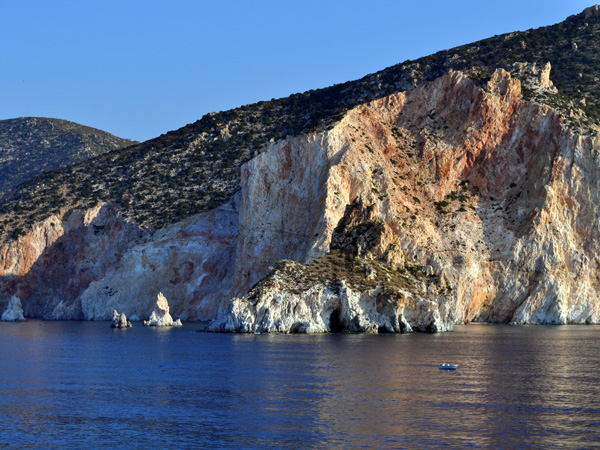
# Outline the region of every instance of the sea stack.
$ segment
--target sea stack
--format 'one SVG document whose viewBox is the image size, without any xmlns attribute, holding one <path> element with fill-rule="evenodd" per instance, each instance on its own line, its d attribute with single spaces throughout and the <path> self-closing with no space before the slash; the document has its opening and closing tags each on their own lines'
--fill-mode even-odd
<svg viewBox="0 0 600 450">
<path fill-rule="evenodd" d="M 6 309 L 2 314 L 1 319 L 3 321 L 24 321 L 26 320 L 23 314 L 23 309 L 19 297 L 13 296 L 10 300 L 8 305 Z"/>
<path fill-rule="evenodd" d="M 124 312 L 123 311 L 120 315 L 117 310 L 113 310 L 113 317 L 111 325 L 111 328 L 125 328 L 132 327 L 132 325 L 130 321 L 128 321 L 126 316 Z"/>
<path fill-rule="evenodd" d="M 169 306 L 167 300 L 161 292 L 159 292 L 157 299 L 156 305 L 148 321 L 143 322 L 144 326 L 168 327 L 175 326 L 182 326 L 181 319 L 174 321 L 169 313 Z"/>
</svg>

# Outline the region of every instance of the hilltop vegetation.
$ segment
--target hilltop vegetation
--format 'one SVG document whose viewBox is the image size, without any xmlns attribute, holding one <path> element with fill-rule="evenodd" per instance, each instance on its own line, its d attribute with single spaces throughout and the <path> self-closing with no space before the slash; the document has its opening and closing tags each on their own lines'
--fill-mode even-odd
<svg viewBox="0 0 600 450">
<path fill-rule="evenodd" d="M 14 238 L 34 223 L 52 213 L 72 207 L 88 207 L 100 201 L 112 201 L 121 205 L 125 216 L 149 228 L 161 227 L 197 213 L 211 209 L 227 201 L 240 187 L 240 166 L 260 152 L 268 142 L 296 135 L 331 127 L 349 108 L 395 92 L 406 90 L 439 77 L 451 69 L 465 71 L 478 83 L 485 83 L 495 68 L 509 66 L 516 62 L 533 62 L 542 65 L 549 61 L 553 68 L 551 76 L 562 97 L 564 113 L 578 103 L 590 124 L 600 122 L 600 23 L 597 17 L 588 17 L 582 13 L 555 25 L 529 31 L 510 33 L 441 52 L 413 61 L 407 61 L 357 80 L 280 99 L 248 105 L 229 111 L 209 114 L 192 124 L 140 144 L 103 154 L 91 160 L 42 174 L 19 187 L 0 206 L 0 241 Z"/>
<path fill-rule="evenodd" d="M 103 131 L 64 120 L 44 118 L 26 117 L 0 121 L 0 198 L 19 184 L 43 172 L 56 169 L 67 165 L 84 161 L 110 151 L 121 149 L 135 143 L 130 140 L 122 139 Z"/>
</svg>

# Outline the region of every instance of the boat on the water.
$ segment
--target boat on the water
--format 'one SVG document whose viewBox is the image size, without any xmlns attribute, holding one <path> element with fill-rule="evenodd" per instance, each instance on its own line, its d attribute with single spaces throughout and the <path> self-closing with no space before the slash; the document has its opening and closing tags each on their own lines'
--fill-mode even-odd
<svg viewBox="0 0 600 450">
<path fill-rule="evenodd" d="M 439 366 L 440 371 L 441 370 L 457 370 L 458 368 L 458 364 L 452 364 L 444 363 Z"/>
</svg>

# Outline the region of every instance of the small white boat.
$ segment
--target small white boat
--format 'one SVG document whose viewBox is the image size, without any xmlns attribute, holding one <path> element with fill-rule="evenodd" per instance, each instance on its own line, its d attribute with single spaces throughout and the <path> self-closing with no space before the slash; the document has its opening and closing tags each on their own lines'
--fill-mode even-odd
<svg viewBox="0 0 600 450">
<path fill-rule="evenodd" d="M 440 371 L 441 370 L 457 370 L 458 368 L 458 364 L 452 364 L 444 363 L 439 366 Z"/>
</svg>

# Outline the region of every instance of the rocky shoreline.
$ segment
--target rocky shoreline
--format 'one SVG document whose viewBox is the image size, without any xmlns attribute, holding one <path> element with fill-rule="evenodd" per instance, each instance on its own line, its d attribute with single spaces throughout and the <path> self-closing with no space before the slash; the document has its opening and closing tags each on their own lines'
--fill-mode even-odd
<svg viewBox="0 0 600 450">
<path fill-rule="evenodd" d="M 349 110 L 331 129 L 273 142 L 241 168 L 241 189 L 228 204 L 156 231 L 142 229 L 122 216 L 118 205 L 101 203 L 87 210 L 62 211 L 33 226 L 31 232 L 0 248 L 0 310 L 6 310 L 13 295 L 19 298 L 26 318 L 110 320 L 117 309 L 134 321 L 153 315 L 158 291 L 171 299 L 169 307 L 184 320 L 211 321 L 211 331 L 252 332 L 366 332 L 447 331 L 456 323 L 477 321 L 558 324 L 599 323 L 600 228 L 592 226 L 600 216 L 600 139 L 597 131 L 577 126 L 583 112 L 574 105 L 550 107 L 535 100 L 558 95 L 551 81 L 549 64 L 542 67 L 522 63 L 508 70 L 498 69 L 483 88 L 462 72 L 452 72 L 410 91 L 393 94 Z M 165 317 L 162 312 L 154 317 L 158 323 Z M 530 98 L 524 99 L 524 85 Z"/>
</svg>

